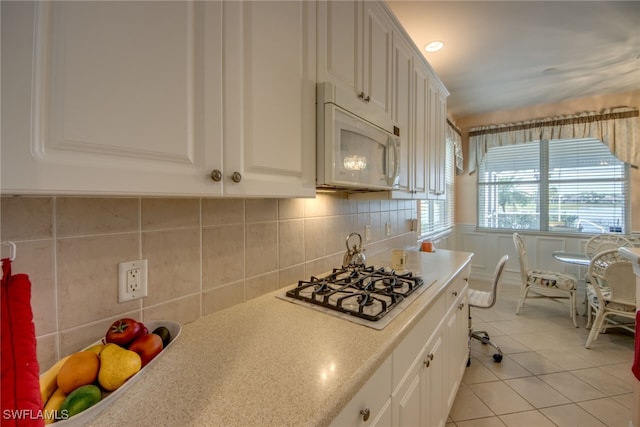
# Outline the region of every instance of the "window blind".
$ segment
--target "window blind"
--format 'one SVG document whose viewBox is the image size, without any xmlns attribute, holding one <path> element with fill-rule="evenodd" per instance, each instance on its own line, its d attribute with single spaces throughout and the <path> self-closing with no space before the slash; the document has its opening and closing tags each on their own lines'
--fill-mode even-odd
<svg viewBox="0 0 640 427">
<path fill-rule="evenodd" d="M 427 237 L 441 233 L 453 228 L 455 219 L 455 157 L 454 146 L 452 142 L 447 139 L 445 151 L 445 199 L 431 200 L 422 200 L 419 205 L 420 221 L 420 234 L 421 238 Z"/>
<path fill-rule="evenodd" d="M 628 166 L 616 158 L 603 143 L 595 139 L 565 139 L 561 140 L 546 140 L 493 148 L 489 150 L 479 169 L 478 178 L 478 227 L 493 229 L 522 229 L 546 231 L 595 233 L 612 232 L 626 232 L 629 215 L 628 208 Z"/>
</svg>

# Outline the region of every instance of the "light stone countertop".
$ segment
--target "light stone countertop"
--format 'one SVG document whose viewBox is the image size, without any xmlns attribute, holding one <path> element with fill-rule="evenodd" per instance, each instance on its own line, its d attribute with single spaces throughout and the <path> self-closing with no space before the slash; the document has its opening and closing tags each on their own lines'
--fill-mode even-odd
<svg viewBox="0 0 640 427">
<path fill-rule="evenodd" d="M 407 270 L 419 271 L 426 285 L 431 285 L 382 330 L 377 330 L 322 312 L 276 298 L 291 286 L 215 313 L 183 326 L 181 336 L 134 385 L 89 424 L 95 426 L 305 426 L 328 425 L 388 356 L 454 276 L 470 262 L 471 253 L 439 250 L 433 253 L 408 252 Z M 390 253 L 368 258 L 368 265 L 390 265 L 391 257 Z"/>
</svg>

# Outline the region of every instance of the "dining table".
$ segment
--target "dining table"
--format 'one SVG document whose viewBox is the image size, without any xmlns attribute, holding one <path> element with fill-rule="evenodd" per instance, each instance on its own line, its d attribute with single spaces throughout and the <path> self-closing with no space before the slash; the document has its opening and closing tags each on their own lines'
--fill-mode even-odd
<svg viewBox="0 0 640 427">
<path fill-rule="evenodd" d="M 590 262 L 590 259 L 586 253 L 580 252 L 556 251 L 552 253 L 552 257 L 557 260 L 565 263 L 583 266 L 589 266 Z"/>
<path fill-rule="evenodd" d="M 586 253 L 582 252 L 553 251 L 552 257 L 557 260 L 564 263 L 576 265 L 583 267 L 588 267 L 590 263 L 590 258 Z M 583 315 L 586 316 L 588 308 L 588 299 L 586 289 L 585 290 L 584 302 L 585 308 Z"/>
</svg>

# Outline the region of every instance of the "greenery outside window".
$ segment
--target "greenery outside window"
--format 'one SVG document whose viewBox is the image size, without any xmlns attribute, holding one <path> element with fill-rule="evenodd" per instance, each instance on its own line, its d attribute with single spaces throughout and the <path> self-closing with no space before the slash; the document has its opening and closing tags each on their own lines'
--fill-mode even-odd
<svg viewBox="0 0 640 427">
<path fill-rule="evenodd" d="M 446 145 L 445 158 L 445 199 L 431 200 L 423 200 L 419 202 L 420 234 L 420 238 L 431 237 L 444 233 L 452 229 L 454 225 L 455 215 L 454 205 L 455 197 L 454 176 L 455 164 L 454 145 L 451 141 L 447 140 Z"/>
<path fill-rule="evenodd" d="M 566 139 L 562 140 L 543 140 L 520 144 L 495 147 L 488 150 L 478 172 L 478 229 L 495 229 L 585 233 L 592 234 L 614 232 L 627 233 L 630 218 L 628 201 L 629 175 L 628 165 L 617 159 L 603 143 L 595 139 Z"/>
</svg>

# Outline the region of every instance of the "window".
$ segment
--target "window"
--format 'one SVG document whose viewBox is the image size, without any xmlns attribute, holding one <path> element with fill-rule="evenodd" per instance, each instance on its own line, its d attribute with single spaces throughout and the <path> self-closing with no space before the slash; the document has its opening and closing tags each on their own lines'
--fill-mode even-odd
<svg viewBox="0 0 640 427">
<path fill-rule="evenodd" d="M 532 230 L 556 232 L 578 232 L 589 233 L 618 232 L 627 233 L 630 215 L 627 208 L 629 173 L 627 165 L 616 158 L 606 145 L 595 139 L 572 139 L 568 140 L 545 140 L 493 148 L 489 149 L 479 169 L 478 178 L 478 227 L 486 229 Z"/>
<path fill-rule="evenodd" d="M 447 140 L 446 145 L 445 158 L 445 195 L 446 199 L 434 200 L 424 200 L 419 202 L 420 231 L 421 237 L 433 236 L 452 229 L 454 225 L 454 203 L 455 199 L 454 188 L 454 172 L 455 168 L 454 159 L 454 146 L 452 142 Z"/>
</svg>

